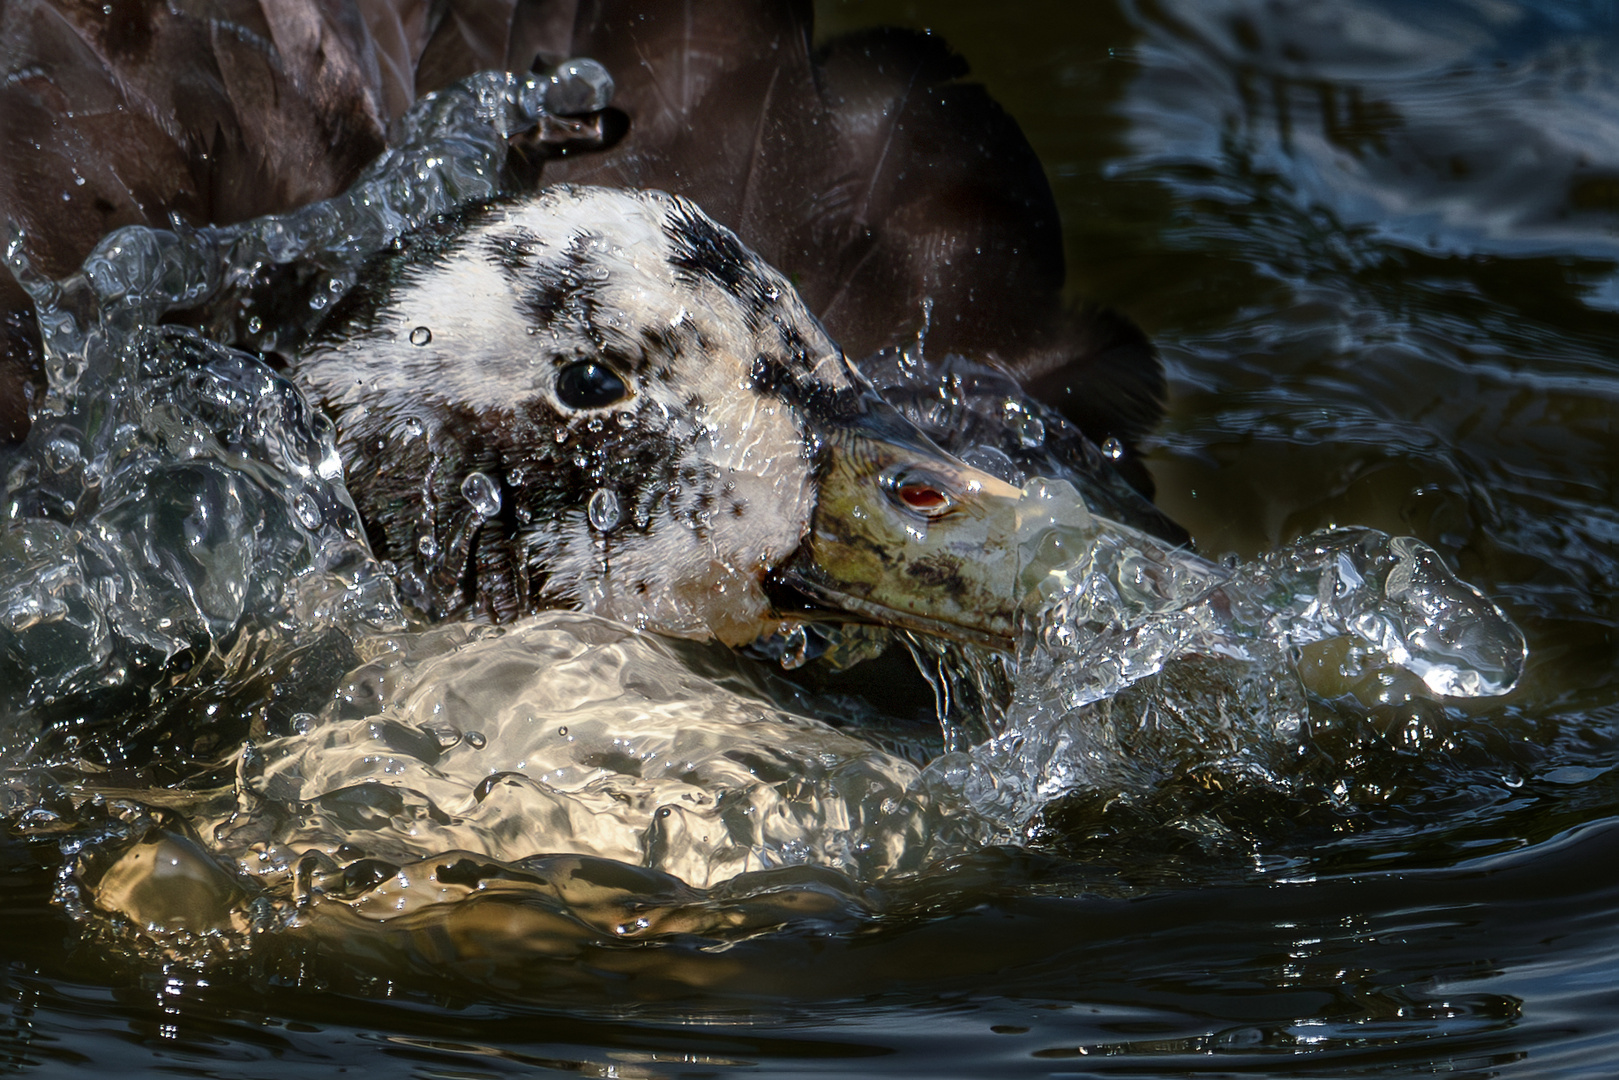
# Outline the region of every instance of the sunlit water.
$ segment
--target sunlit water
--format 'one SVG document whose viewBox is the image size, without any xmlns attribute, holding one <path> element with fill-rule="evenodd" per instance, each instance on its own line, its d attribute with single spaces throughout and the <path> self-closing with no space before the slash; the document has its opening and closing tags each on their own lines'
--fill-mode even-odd
<svg viewBox="0 0 1619 1080">
<path fill-rule="evenodd" d="M 4 633 L 17 669 L 7 754 L 62 764 L 15 774 L 18 882 L 53 872 L 69 935 L 110 944 L 174 1000 L 176 1034 L 197 1014 L 233 1019 L 266 987 L 287 1024 L 331 1023 L 297 991 L 524 999 L 576 1010 L 573 1025 L 511 1041 L 471 1012 L 419 1021 L 346 1005 L 343 1023 L 374 1026 L 417 1063 L 634 1070 L 657 1076 L 800 1056 L 848 1074 L 836 1056 L 886 1047 L 960 1074 L 1059 1069 L 1101 1053 L 1136 1072 L 1275 1066 L 1401 1073 L 1447 1056 L 1478 1072 L 1509 1067 L 1546 1021 L 1525 1000 L 1601 990 L 1610 958 L 1612 675 L 1612 366 L 1601 343 L 1601 222 L 1574 243 L 1520 206 L 1486 237 L 1454 194 L 1429 216 L 1443 243 L 1415 242 L 1386 201 L 1423 199 L 1366 165 L 1354 177 L 1385 200 L 1334 200 L 1332 157 L 1281 131 L 1275 108 L 1230 90 L 1266 52 L 1230 20 L 1185 24 L 1157 11 L 1114 33 L 1134 66 L 1055 55 L 1048 80 L 1116 78 L 1132 131 L 1104 169 L 1123 188 L 1115 218 L 1153 217 L 1140 190 L 1167 191 L 1175 215 L 1133 242 L 1158 251 L 1159 282 L 1141 304 L 1171 362 L 1179 397 L 1155 456 L 1164 500 L 1224 562 L 1192 555 L 1086 510 L 1064 485 L 1027 477 L 1024 573 L 1032 617 L 1008 706 L 926 768 L 709 669 L 674 647 L 575 615 L 510 628 L 409 631 L 385 573 L 367 561 L 322 420 L 264 368 L 181 331 L 149 332 L 158 310 L 215 280 L 189 240 L 156 259 L 112 259 L 108 272 L 151 271 L 59 299 L 59 427 L 39 430 L 13 472 Z M 1400 267 L 1435 250 L 1508 252 L 1513 239 L 1580 253 L 1560 270 L 1526 254 L 1515 281 L 1565 290 L 1563 306 L 1469 308 L 1487 265 L 1436 264 L 1414 281 Z M 884 994 L 922 1019 L 821 1008 L 813 1047 L 789 1046 L 781 1033 L 721 1045 L 741 1003 Z M 1443 59 L 1405 45 L 1310 77 L 1377 88 L 1439 128 L 1457 130 L 1426 82 Z M 707 1041 L 598 1031 L 589 1020 L 638 999 L 686 1002 L 650 1015 L 712 1024 Z M 1462 705 L 1444 695 L 1496 696 L 1517 684 L 1524 644 L 1500 609 L 1449 573 L 1448 561 L 1525 625 L 1535 666 L 1506 704 Z M 226 256 L 250 264 L 332 245 L 270 229 Z M 1071 230 L 1088 226 L 1050 132 L 1025 119 L 1055 172 Z M 1240 138 L 1210 144 L 1188 105 L 1238 114 Z M 1448 15 L 1487 56 L 1496 32 L 1460 8 Z M 1016 110 L 1027 42 L 993 88 Z M 1172 318 L 1152 306 L 1226 287 L 1240 303 L 1206 297 Z M 375 245 L 435 205 L 430 197 L 355 246 Z M 940 1048 L 972 1000 L 973 1041 Z M 1563 47 L 1554 13 L 1535 17 L 1548 49 Z M 132 748 L 85 769 L 76 756 L 93 747 Z M 111 422 L 83 407 L 121 388 Z M 1565 950 L 1548 973 L 1540 946 L 1556 938 Z M 1591 117 L 1575 94 L 1546 107 Z M 203 990 L 229 970 L 245 990 Z M 1540 1049 L 1524 1076 L 1557 1072 Z M 145 786 L 174 773 L 190 777 L 180 790 Z M 1070 96 L 1048 114 L 1099 106 Z"/>
</svg>

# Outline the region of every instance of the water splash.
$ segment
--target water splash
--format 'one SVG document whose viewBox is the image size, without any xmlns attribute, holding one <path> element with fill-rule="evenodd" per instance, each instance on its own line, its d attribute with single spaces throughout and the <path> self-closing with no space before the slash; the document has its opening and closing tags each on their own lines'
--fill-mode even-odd
<svg viewBox="0 0 1619 1080">
<path fill-rule="evenodd" d="M 166 230 L 128 226 L 103 239 L 76 274 L 56 283 L 33 272 L 22 236 L 9 227 L 3 239 L 5 263 L 33 299 L 49 386 L 26 442 L 3 461 L 5 493 L 0 551 L 1 718 L 6 749 L 23 754 L 43 727 L 68 730 L 64 751 L 121 754 L 120 738 L 98 748 L 70 732 L 153 726 L 152 710 L 234 655 L 258 654 L 266 634 L 290 644 L 335 628 L 346 634 L 401 623 L 391 584 L 372 560 L 342 476 L 331 424 L 286 381 L 252 358 L 193 331 L 161 324 L 166 312 L 209 304 L 218 321 L 270 348 L 276 335 L 305 334 L 318 314 L 267 323 L 244 299 L 272 268 L 294 266 L 329 300 L 341 296 L 366 258 L 456 205 L 498 193 L 509 136 L 546 120 L 541 101 L 558 92 L 557 81 L 484 72 L 423 100 L 401 121 L 402 140 L 338 198 L 236 226 Z M 468 496 L 487 510 L 499 494 L 480 486 Z"/>
<path fill-rule="evenodd" d="M 1141 790 L 1198 767 L 1219 767 L 1286 791 L 1308 732 L 1307 694 L 1298 671 L 1299 647 L 1336 638 L 1349 639 L 1338 673 L 1346 679 L 1392 668 L 1409 672 L 1434 696 L 1485 697 L 1509 693 L 1522 673 L 1527 643 L 1499 607 L 1452 575 L 1427 544 L 1364 528 L 1320 532 L 1248 564 L 1216 564 L 1119 523 L 1093 516 L 1068 482 L 1035 480 L 1025 488 L 1020 526 L 1025 632 L 1009 704 L 993 738 L 936 760 L 928 771 L 944 790 L 955 791 L 1004 836 L 1024 836 L 1045 806 L 1077 790 Z"/>
<path fill-rule="evenodd" d="M 77 732 L 103 731 L 109 724 L 145 726 L 159 700 L 194 682 L 211 656 L 265 635 L 288 641 L 338 626 L 387 625 L 399 621 L 390 583 L 370 559 L 357 514 L 343 486 L 331 429 L 291 385 L 253 360 L 178 328 L 143 333 L 129 346 L 139 357 L 143 377 L 122 379 L 106 399 L 39 420 L 24 447 L 10 459 L 0 556 L 0 649 L 8 659 L 0 690 L 5 721 L 21 749 L 42 726 L 69 731 L 66 752 L 85 749 Z"/>
<path fill-rule="evenodd" d="M 897 406 L 950 450 L 1025 488 L 1019 547 L 1026 631 L 1016 664 L 913 638 L 947 708 L 946 752 L 923 771 L 867 741 L 695 674 L 663 644 L 584 616 L 546 615 L 499 633 L 462 626 L 411 635 L 344 490 L 330 423 L 258 360 L 161 321 L 165 312 L 210 301 L 224 325 L 267 348 L 298 339 L 349 285 L 363 260 L 456 203 L 496 193 L 508 135 L 537 117 L 542 83 L 486 74 L 427 100 L 406 121 L 407 138 L 342 198 L 241 226 L 185 232 L 127 228 L 103 241 L 81 272 L 58 284 L 33 276 L 15 236 L 5 252 L 39 312 L 51 389 L 26 445 L 7 460 L 0 575 L 7 761 L 22 759 L 44 725 L 62 732 L 60 763 L 94 748 L 108 758 L 127 752 L 131 728 L 109 742 L 96 733 L 104 719 L 191 733 L 161 751 L 179 762 L 234 766 L 234 783 L 184 801 L 194 839 L 167 825 L 113 827 L 79 878 L 89 907 L 247 931 L 326 899 L 377 920 L 466 895 L 435 858 L 459 850 L 506 869 L 565 852 L 706 885 L 814 866 L 848 883 L 889 880 L 984 843 L 1028 840 L 1047 806 L 1075 791 L 1139 791 L 1206 764 L 1287 791 L 1310 720 L 1296 649 L 1345 636 L 1344 678 L 1398 668 L 1430 693 L 1477 696 L 1510 690 L 1524 659 L 1522 635 L 1419 542 L 1359 529 L 1319 535 L 1245 566 L 1213 564 L 1174 544 L 1174 528 L 1122 478 L 1123 444 L 1096 445 L 1001 374 L 958 357 L 882 356 L 864 365 Z M 206 910 L 171 903 L 175 887 L 152 877 L 159 856 L 214 865 Z M 272 267 L 295 267 L 321 300 L 266 319 L 254 299 Z M 460 492 L 483 517 L 500 513 L 500 489 L 487 475 L 469 473 Z M 590 524 L 607 533 L 624 512 L 605 487 L 587 501 Z M 88 772 L 74 793 L 80 811 L 108 790 Z M 791 663 L 808 659 L 807 633 L 784 642 Z M 427 559 L 441 550 L 429 520 L 417 539 Z M 63 801 L 36 785 L 13 800 Z M 852 633 L 837 648 L 863 654 L 868 640 Z M 728 918 L 724 906 L 706 908 L 706 926 Z M 133 806 L 172 795 L 148 789 Z"/>
<path fill-rule="evenodd" d="M 928 856 L 928 802 L 912 765 L 818 722 L 773 709 L 695 675 L 657 639 L 591 616 L 550 612 L 505 630 L 455 625 L 423 634 L 374 640 L 365 647 L 375 658 L 352 673 L 308 733 L 254 745 L 240 757 L 235 803 L 225 821 L 201 831 L 244 872 L 273 888 L 312 852 L 322 852 L 334 866 L 369 858 L 400 864 L 457 849 L 508 862 L 564 851 L 646 866 L 702 887 L 745 873 L 792 865 L 828 866 L 865 881 L 919 865 Z"/>
</svg>

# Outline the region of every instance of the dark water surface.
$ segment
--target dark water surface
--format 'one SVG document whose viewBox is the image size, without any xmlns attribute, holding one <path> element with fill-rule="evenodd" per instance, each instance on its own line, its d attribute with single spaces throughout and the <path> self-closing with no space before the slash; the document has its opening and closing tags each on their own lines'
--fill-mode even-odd
<svg viewBox="0 0 1619 1080">
<path fill-rule="evenodd" d="M 1447 707 L 1420 701 L 1319 702 L 1321 768 L 1342 786 L 1311 802 L 1182 783 L 1136 805 L 1064 804 L 1034 851 L 985 851 L 891 889 L 870 916 L 851 903 L 724 946 L 679 936 L 637 945 L 583 943 L 520 969 L 467 955 L 435 966 L 433 941 L 398 931 L 399 956 L 293 936 L 203 970 L 148 957 L 133 961 L 49 904 L 55 840 L 7 841 L 1 868 L 0 1066 L 49 1074 L 285 1077 L 371 1071 L 423 1077 L 833 1075 L 1415 1076 L 1597 1077 L 1619 1073 L 1619 610 L 1619 430 L 1619 11 L 1611 0 L 1340 0 L 1330 3 L 1194 0 L 1052 3 L 823 4 L 823 33 L 881 22 L 931 27 L 957 45 L 1045 159 L 1065 219 L 1074 292 L 1127 311 L 1158 340 L 1171 374 L 1172 406 L 1150 452 L 1162 503 L 1210 553 L 1250 556 L 1332 523 L 1418 535 L 1507 610 L 1528 635 L 1532 660 L 1521 688 L 1503 700 Z"/>
</svg>

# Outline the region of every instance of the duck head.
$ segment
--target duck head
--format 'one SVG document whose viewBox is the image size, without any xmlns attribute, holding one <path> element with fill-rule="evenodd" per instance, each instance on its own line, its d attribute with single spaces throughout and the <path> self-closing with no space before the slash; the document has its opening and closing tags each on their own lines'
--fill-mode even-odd
<svg viewBox="0 0 1619 1080">
<path fill-rule="evenodd" d="M 1004 644 L 1013 635 L 1015 488 L 946 454 L 870 389 L 781 275 L 685 199 L 649 191 L 564 186 L 467 209 L 420 232 L 376 260 L 293 364 L 293 375 L 337 418 L 341 451 L 378 556 L 395 561 L 405 593 L 431 615 L 471 608 L 501 621 L 547 606 L 579 609 L 671 634 L 744 645 L 794 619 L 828 619 L 909 627 L 984 644 Z"/>
</svg>

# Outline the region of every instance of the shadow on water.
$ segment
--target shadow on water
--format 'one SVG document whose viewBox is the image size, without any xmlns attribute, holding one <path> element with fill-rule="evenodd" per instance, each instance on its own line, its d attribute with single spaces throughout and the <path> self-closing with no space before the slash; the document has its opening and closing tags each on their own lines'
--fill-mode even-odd
<svg viewBox="0 0 1619 1080">
<path fill-rule="evenodd" d="M 1192 2 L 972 4 L 822 3 L 822 33 L 880 22 L 932 27 L 959 48 L 1040 151 L 1063 212 L 1073 292 L 1120 307 L 1150 330 L 1170 367 L 1171 413 L 1150 446 L 1160 501 L 1208 553 L 1250 556 L 1332 523 L 1417 535 L 1510 612 L 1531 640 L 1525 681 L 1503 704 L 1446 706 L 1398 697 L 1312 702 L 1317 771 L 1344 782 L 1297 801 L 1192 775 L 1140 799 L 1069 800 L 1049 813 L 1037 849 L 982 851 L 871 896 L 808 882 L 822 909 L 718 942 L 695 934 L 626 942 L 578 924 L 553 955 L 434 956 L 442 925 L 341 939 L 286 932 L 264 948 L 197 967 L 185 959 L 127 961 L 118 935 L 91 936 L 53 905 L 54 839 L 10 840 L 0 850 L 5 969 L 0 974 L 0 1069 L 271 1077 L 381 1066 L 435 1078 L 551 1072 L 591 1076 L 840 1075 L 1595 1076 L 1619 1057 L 1619 860 L 1615 582 L 1619 580 L 1619 361 L 1619 10 L 1604 0 L 1469 4 Z M 522 897 L 472 913 L 491 940 L 543 909 Z"/>
</svg>

